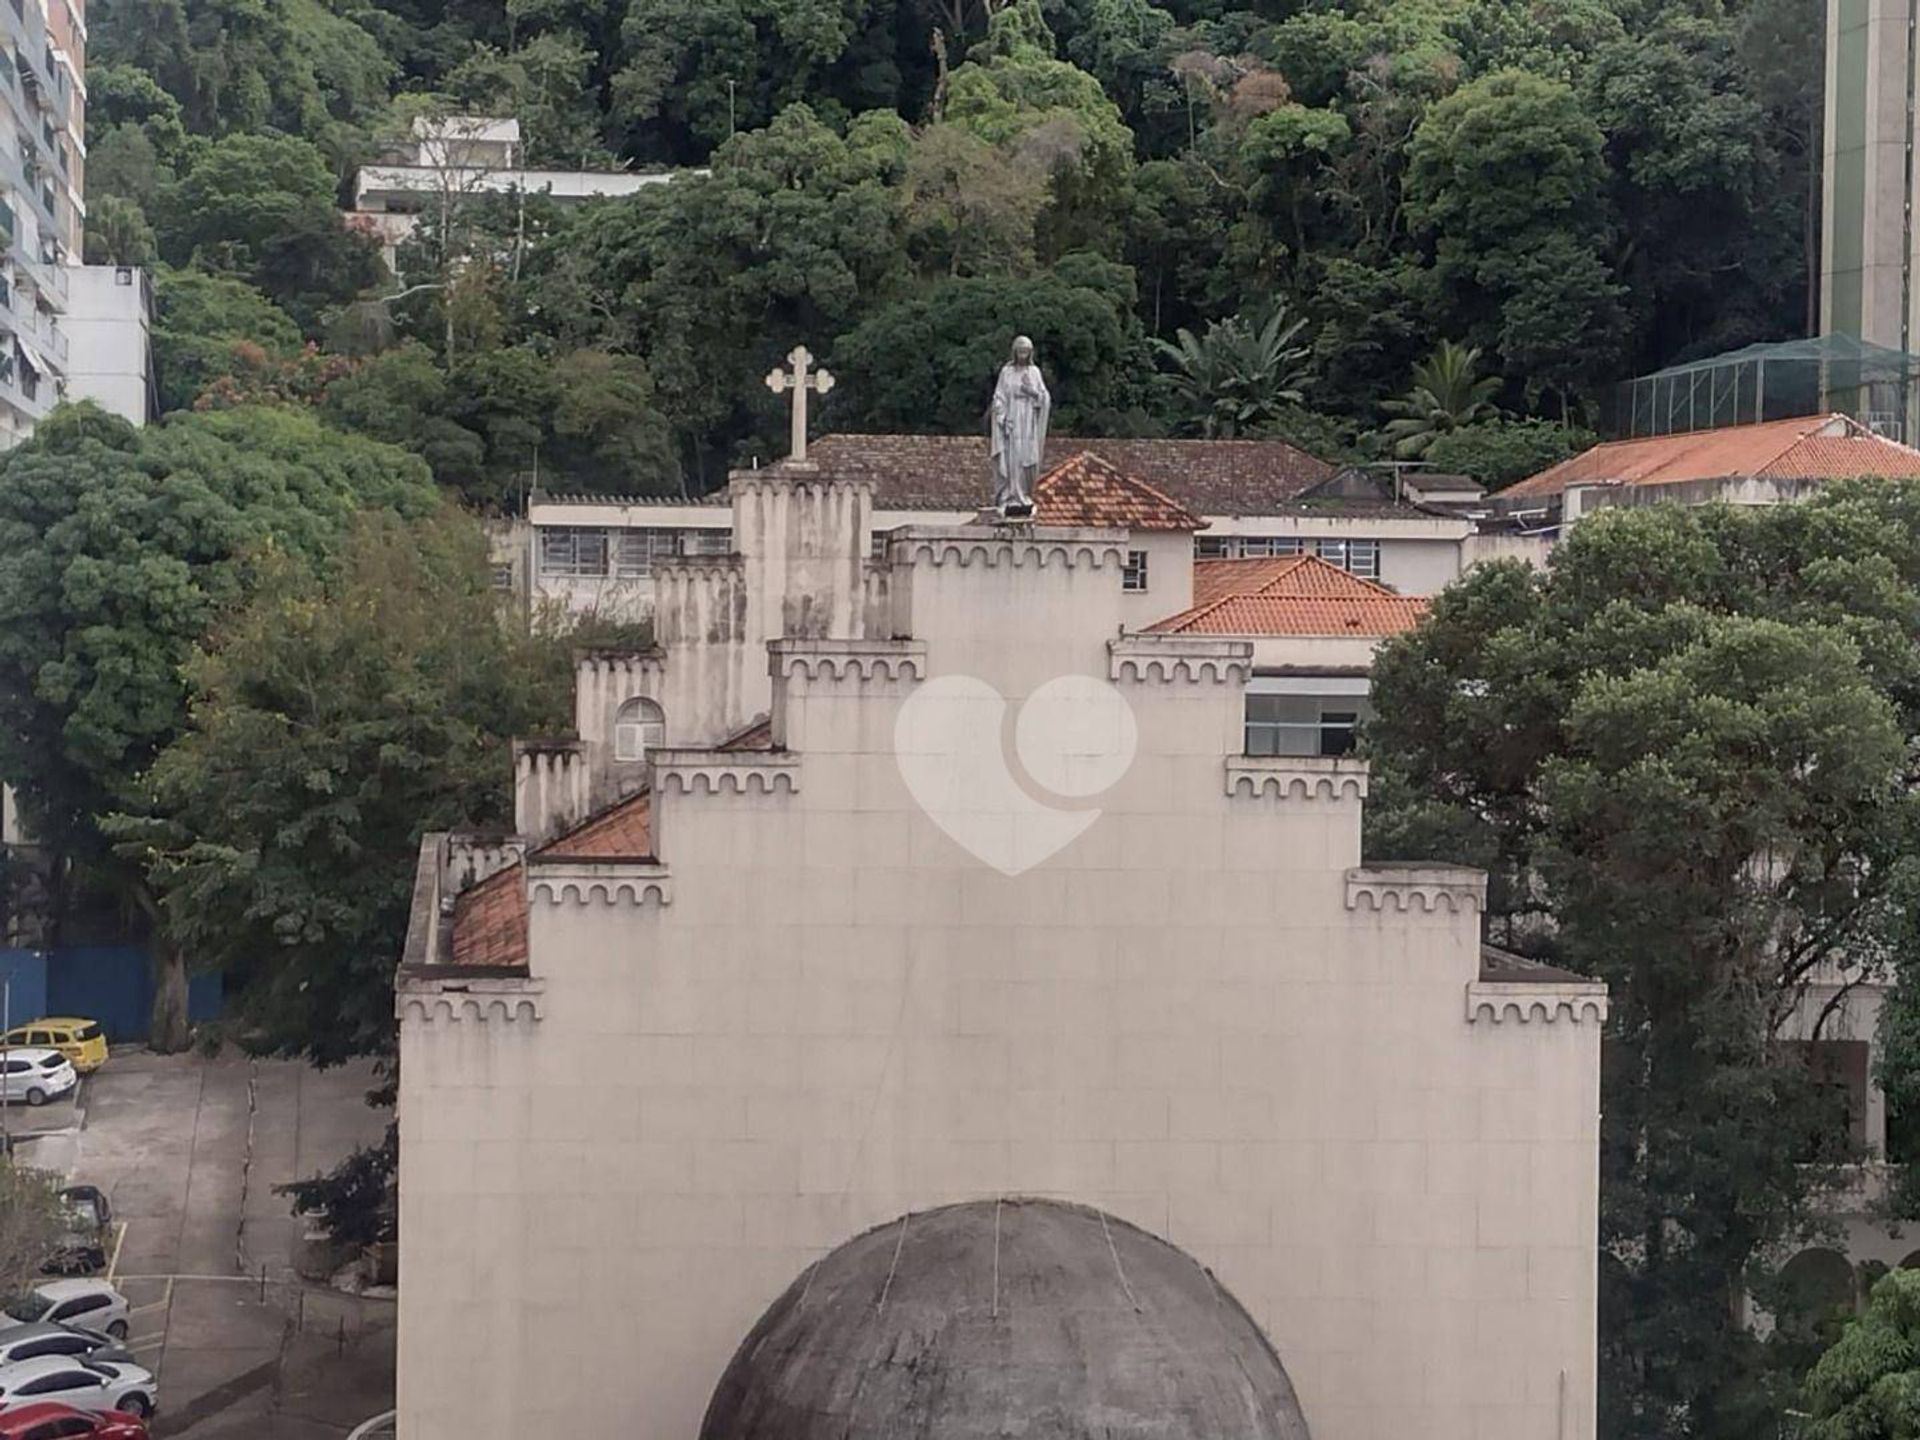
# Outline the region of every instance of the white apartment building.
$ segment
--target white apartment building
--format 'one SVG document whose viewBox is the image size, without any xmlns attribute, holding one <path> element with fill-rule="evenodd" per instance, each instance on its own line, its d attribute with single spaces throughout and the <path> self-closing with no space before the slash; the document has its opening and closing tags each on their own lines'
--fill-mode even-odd
<svg viewBox="0 0 1920 1440">
<path fill-rule="evenodd" d="M 19 442 L 65 394 L 70 349 L 62 324 L 70 293 L 70 266 L 78 261 L 84 218 L 84 9 L 82 0 L 5 0 L 0 5 L 0 167 L 0 236 L 6 248 L 0 266 L 0 448 Z"/>
<path fill-rule="evenodd" d="M 137 426 L 146 424 L 158 410 L 151 344 L 152 290 L 148 274 L 138 267 L 101 265 L 72 267 L 69 278 L 70 292 L 64 328 L 69 344 L 67 397 L 74 400 L 89 400 Z"/>
<path fill-rule="evenodd" d="M 536 195 L 564 203 L 627 195 L 671 179 L 670 172 L 585 171 L 532 168 L 524 164 L 520 126 L 516 119 L 470 116 L 416 117 L 409 140 L 381 163 L 364 167 L 358 172 L 349 224 L 377 236 L 389 269 L 397 269 L 398 250 L 425 218 L 430 223 L 466 198 L 490 194 Z"/>
</svg>

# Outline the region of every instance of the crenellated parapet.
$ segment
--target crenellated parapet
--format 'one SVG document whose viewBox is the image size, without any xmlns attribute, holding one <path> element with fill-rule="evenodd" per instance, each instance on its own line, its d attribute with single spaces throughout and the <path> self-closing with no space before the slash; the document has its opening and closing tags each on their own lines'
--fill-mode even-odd
<svg viewBox="0 0 1920 1440">
<path fill-rule="evenodd" d="M 529 860 L 528 893 L 531 902 L 553 906 L 570 905 L 619 905 L 641 910 L 662 908 L 672 903 L 671 871 L 665 866 L 647 861 L 560 859 L 536 856 Z"/>
<path fill-rule="evenodd" d="M 887 552 L 889 563 L 934 566 L 1009 568 L 1119 570 L 1124 567 L 1129 536 L 1125 530 L 1076 527 L 970 525 L 954 527 L 910 526 L 890 533 Z"/>
<path fill-rule="evenodd" d="M 523 837 L 472 832 L 453 832 L 448 835 L 439 860 L 442 894 L 456 895 L 522 860 L 527 847 Z"/>
<path fill-rule="evenodd" d="M 656 567 L 655 637 L 662 647 L 669 650 L 721 641 L 743 641 L 747 638 L 749 589 L 745 563 L 740 556 L 683 557 Z"/>
<path fill-rule="evenodd" d="M 917 640 L 809 639 L 792 637 L 774 640 L 768 645 L 770 674 L 777 680 L 892 682 L 918 681 L 928 676 L 926 643 Z"/>
<path fill-rule="evenodd" d="M 1108 641 L 1109 679 L 1117 683 L 1244 684 L 1252 673 L 1253 647 L 1250 641 L 1201 636 L 1130 634 Z"/>
<path fill-rule="evenodd" d="M 658 648 L 586 648 L 575 652 L 575 732 L 589 744 L 609 742 L 614 717 L 622 705 L 638 696 L 660 701 L 665 685 L 665 656 Z"/>
<path fill-rule="evenodd" d="M 1601 1024 L 1608 1015 L 1608 993 L 1604 983 L 1557 981 L 1553 983 L 1476 980 L 1466 985 L 1466 1018 L 1469 1023 L 1518 1024 L 1566 1022 L 1570 1024 Z"/>
<path fill-rule="evenodd" d="M 796 794 L 799 789 L 801 763 L 800 756 L 784 751 L 756 752 L 674 748 L 655 751 L 652 757 L 655 791 L 662 795 L 755 795 Z"/>
<path fill-rule="evenodd" d="M 1342 757 L 1291 756 L 1273 757 L 1229 756 L 1223 761 L 1225 792 L 1232 799 L 1299 802 L 1360 802 L 1368 792 L 1369 771 L 1366 763 Z"/>
<path fill-rule="evenodd" d="M 1407 914 L 1443 912 L 1454 915 L 1478 915 L 1484 911 L 1487 885 L 1486 872 L 1471 867 L 1429 864 L 1359 866 L 1346 871 L 1346 909 Z"/>
<path fill-rule="evenodd" d="M 515 817 L 515 831 L 537 844 L 586 817 L 592 805 L 592 774 L 586 747 L 579 739 L 518 741 L 513 744 Z"/>
<path fill-rule="evenodd" d="M 429 1025 L 535 1022 L 542 1018 L 545 983 L 519 970 L 507 972 L 489 968 L 440 965 L 429 974 L 403 970 L 396 983 L 395 1014 L 402 1023 Z"/>
</svg>

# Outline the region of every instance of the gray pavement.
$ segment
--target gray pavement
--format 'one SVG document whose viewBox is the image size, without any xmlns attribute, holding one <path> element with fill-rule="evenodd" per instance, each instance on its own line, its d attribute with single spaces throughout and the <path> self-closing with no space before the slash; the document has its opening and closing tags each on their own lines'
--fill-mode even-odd
<svg viewBox="0 0 1920 1440">
<path fill-rule="evenodd" d="M 393 1403 L 391 1302 L 358 1300 L 302 1285 L 291 1271 L 291 1252 L 301 1227 L 273 1186 L 327 1170 L 355 1146 L 379 1140 L 389 1116 L 363 1104 L 375 1078 L 367 1065 L 322 1072 L 296 1063 L 137 1054 L 118 1055 L 83 1087 L 84 1126 L 77 1135 L 36 1142 L 29 1150 L 73 1147 L 69 1175 L 105 1189 L 122 1224 L 111 1273 L 133 1305 L 131 1344 L 142 1361 L 158 1369 L 162 1403 L 154 1435 L 185 1440 L 296 1440 L 345 1435 L 353 1424 Z M 50 1164 L 53 1156 L 28 1154 L 28 1163 Z"/>
</svg>

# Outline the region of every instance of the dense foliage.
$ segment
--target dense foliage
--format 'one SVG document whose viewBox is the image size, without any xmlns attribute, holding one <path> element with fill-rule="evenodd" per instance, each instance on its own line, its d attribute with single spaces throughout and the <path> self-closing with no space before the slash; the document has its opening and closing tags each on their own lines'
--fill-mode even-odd
<svg viewBox="0 0 1920 1440">
<path fill-rule="evenodd" d="M 978 425 L 995 365 L 1016 330 L 1036 338 L 1064 425 L 1129 433 L 1280 433 L 1317 445 L 1359 435 L 1363 454 L 1446 455 L 1484 481 L 1511 479 L 1518 457 L 1565 452 L 1623 375 L 1806 328 L 1815 258 L 1821 11 L 1812 0 L 1747 0 L 1706 9 L 1631 0 L 1362 0 L 1232 4 L 1229 0 L 804 0 L 775 7 L 733 0 L 99 0 L 94 19 L 89 248 L 96 256 L 164 261 L 161 384 L 169 407 L 261 397 L 324 405 L 328 420 L 414 448 L 447 486 L 487 506 L 513 506 L 529 486 L 657 493 L 709 487 L 746 456 L 776 453 L 785 426 L 758 379 L 799 339 L 841 375 L 822 424 L 970 430 Z M 534 164 L 708 167 L 629 198 L 572 210 L 467 195 L 437 208 L 387 277 L 370 242 L 336 223 L 352 172 L 426 115 L 517 115 Z M 1445 442 L 1487 422 L 1532 424 L 1489 448 Z M 1473 355 L 1464 406 L 1430 389 Z M 302 359 L 296 335 L 354 362 Z M 1282 314 L 1286 341 L 1261 354 L 1263 327 Z"/>
<path fill-rule="evenodd" d="M 1808 1418 L 1800 1433 L 1808 1440 L 1897 1440 L 1920 1432 L 1920 1270 L 1902 1268 L 1886 1274 L 1873 1286 L 1867 1306 L 1816 1364 L 1807 1381 Z"/>
<path fill-rule="evenodd" d="M 1742 1296 L 1781 1303 L 1771 1267 L 1819 1225 L 1830 1166 L 1859 1158 L 1804 1045 L 1836 1021 L 1837 1007 L 1816 1007 L 1811 1029 L 1789 1027 L 1814 979 L 1891 982 L 1911 960 L 1920 887 L 1920 815 L 1905 738 L 1920 731 L 1920 486 L 1840 486 L 1808 505 L 1761 510 L 1653 508 L 1604 512 L 1575 528 L 1544 575 L 1509 561 L 1478 568 L 1436 599 L 1430 624 L 1381 648 L 1375 670 L 1369 850 L 1394 856 L 1468 858 L 1489 868 L 1492 938 L 1609 982 L 1611 998 L 1602 1076 L 1602 1433 L 1612 1437 L 1745 1436 L 1773 1429 L 1808 1357 L 1789 1326 L 1764 1339 L 1741 1320 Z M 1883 1065 L 1895 1094 L 1916 1094 L 1920 1051 L 1911 985 L 1895 993 Z"/>
</svg>

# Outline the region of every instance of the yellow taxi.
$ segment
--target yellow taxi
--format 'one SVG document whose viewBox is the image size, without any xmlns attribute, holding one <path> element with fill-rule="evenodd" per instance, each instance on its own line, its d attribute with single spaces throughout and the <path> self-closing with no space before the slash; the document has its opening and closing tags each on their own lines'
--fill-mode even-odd
<svg viewBox="0 0 1920 1440">
<path fill-rule="evenodd" d="M 102 1067 L 108 1059 L 108 1045 L 101 1028 L 95 1021 L 74 1017 L 42 1017 L 6 1032 L 6 1044 L 11 1047 L 44 1047 L 56 1050 L 69 1060 L 77 1072 L 90 1073 Z"/>
</svg>

